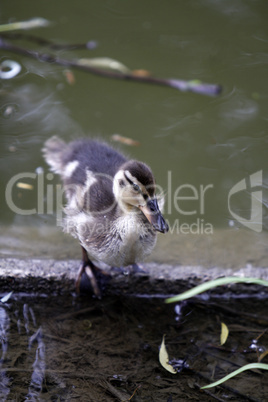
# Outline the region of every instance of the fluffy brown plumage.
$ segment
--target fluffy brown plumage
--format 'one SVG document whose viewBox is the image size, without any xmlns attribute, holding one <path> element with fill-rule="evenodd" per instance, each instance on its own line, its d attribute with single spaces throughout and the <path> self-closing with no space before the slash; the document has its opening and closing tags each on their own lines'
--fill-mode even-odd
<svg viewBox="0 0 268 402">
<path fill-rule="evenodd" d="M 67 203 L 65 210 L 64 230 L 78 238 L 83 249 L 84 269 L 89 267 L 94 271 L 95 266 L 92 261 L 118 267 L 135 264 L 144 259 L 152 250 L 156 242 L 156 231 L 167 232 L 168 227 L 159 209 L 155 194 L 155 181 L 151 170 L 145 163 L 134 160 L 129 160 L 116 150 L 105 143 L 89 139 L 80 139 L 67 144 L 57 137 L 53 137 L 45 143 L 43 151 L 45 159 L 50 166 L 52 171 L 60 175 L 63 182 Z"/>
</svg>

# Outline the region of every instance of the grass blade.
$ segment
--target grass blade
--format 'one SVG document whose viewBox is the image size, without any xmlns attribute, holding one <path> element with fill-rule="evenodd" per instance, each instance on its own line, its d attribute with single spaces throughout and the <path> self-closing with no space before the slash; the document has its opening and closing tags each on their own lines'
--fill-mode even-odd
<svg viewBox="0 0 268 402">
<path fill-rule="evenodd" d="M 195 296 L 206 291 L 215 287 L 229 284 L 238 283 L 247 283 L 260 285 L 268 287 L 268 281 L 257 278 L 250 278 L 252 277 L 247 278 L 232 276 L 234 277 L 226 277 L 220 278 L 210 281 L 208 281 L 191 289 L 176 296 L 169 298 L 164 301 L 167 303 L 171 303 L 181 301 Z"/>
<path fill-rule="evenodd" d="M 219 380 L 210 384 L 206 386 L 201 387 L 201 389 L 206 389 L 214 387 L 219 385 L 230 379 L 235 376 L 247 370 L 258 369 L 268 370 L 268 364 L 258 363 L 252 363 L 244 366 L 239 369 L 238 369 Z"/>
</svg>

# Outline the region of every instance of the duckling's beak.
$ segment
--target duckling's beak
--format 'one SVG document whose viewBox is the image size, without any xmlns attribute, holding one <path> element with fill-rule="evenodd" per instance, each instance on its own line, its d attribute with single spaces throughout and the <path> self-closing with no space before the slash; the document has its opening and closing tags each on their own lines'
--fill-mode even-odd
<svg viewBox="0 0 268 402">
<path fill-rule="evenodd" d="M 164 233 L 168 232 L 169 228 L 169 227 L 162 215 L 158 205 L 157 199 L 149 199 L 145 205 L 141 206 L 139 206 L 139 208 L 143 213 L 150 223 L 151 223 L 155 230 L 160 231 L 158 232 Z"/>
</svg>

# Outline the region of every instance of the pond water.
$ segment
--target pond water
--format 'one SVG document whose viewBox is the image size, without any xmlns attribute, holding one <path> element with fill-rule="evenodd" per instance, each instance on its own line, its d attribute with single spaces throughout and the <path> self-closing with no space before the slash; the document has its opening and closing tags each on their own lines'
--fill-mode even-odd
<svg viewBox="0 0 268 402">
<path fill-rule="evenodd" d="M 51 180 L 40 152 L 45 140 L 56 134 L 67 140 L 87 135 L 111 140 L 112 135 L 117 134 L 139 141 L 141 146 L 134 147 L 113 143 L 130 156 L 147 162 L 153 169 L 157 182 L 166 195 L 165 216 L 170 223 L 171 231 L 167 236 L 159 236 L 159 245 L 151 259 L 158 262 L 167 261 L 176 264 L 239 266 L 250 264 L 267 267 L 267 166 L 267 59 L 267 5 L 265 1 L 212 2 L 208 0 L 183 2 L 171 1 L 167 4 L 149 1 L 142 5 L 134 1 L 75 2 L 67 1 L 63 3 L 27 1 L 27 8 L 12 0 L 0 6 L 1 24 L 40 16 L 52 22 L 50 26 L 26 32 L 61 44 L 94 42 L 96 46 L 93 50 L 61 50 L 53 52 L 63 58 L 109 57 L 120 61 L 131 69 L 146 69 L 159 78 L 177 78 L 187 80 L 201 80 L 208 83 L 222 85 L 223 89 L 221 96 L 212 97 L 180 92 L 170 88 L 103 78 L 79 71 L 73 71 L 75 81 L 72 85 L 67 81 L 64 67 L 43 62 L 0 50 L 1 60 L 11 59 L 19 63 L 23 70 L 12 80 L 1 80 L 0 105 L 1 225 L 1 255 L 8 255 L 64 257 L 80 257 L 76 241 L 67 239 L 56 226 L 55 205 L 49 208 L 46 201 L 50 184 L 57 184 L 57 179 Z M 14 44 L 49 54 L 52 50 L 25 39 L 8 39 Z M 10 195 L 12 202 L 4 194 L 9 182 L 17 174 L 23 174 L 11 186 Z M 44 178 L 43 194 L 41 194 L 37 174 L 43 171 Z M 18 181 L 33 185 L 31 190 L 16 187 Z M 36 209 L 38 213 L 26 214 L 16 211 Z"/>
</svg>

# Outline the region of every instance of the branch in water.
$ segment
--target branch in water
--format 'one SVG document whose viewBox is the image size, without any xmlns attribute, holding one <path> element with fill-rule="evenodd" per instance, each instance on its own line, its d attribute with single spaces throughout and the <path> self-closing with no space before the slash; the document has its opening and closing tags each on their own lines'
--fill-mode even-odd
<svg viewBox="0 0 268 402">
<path fill-rule="evenodd" d="M 27 34 L 20 32 L 9 32 L 5 33 L 1 33 L 1 37 L 5 39 L 16 40 L 24 40 L 38 44 L 40 46 L 45 46 L 53 50 L 76 50 L 83 49 L 92 50 L 96 48 L 98 46 L 97 41 L 93 40 L 84 43 L 68 44 L 54 43 L 54 42 L 35 35 Z"/>
<path fill-rule="evenodd" d="M 175 79 L 162 79 L 146 75 L 137 75 L 134 73 L 125 73 L 112 71 L 108 71 L 103 69 L 82 64 L 77 60 L 70 60 L 61 58 L 50 54 L 42 53 L 28 49 L 13 45 L 7 42 L 0 37 L 0 48 L 14 53 L 33 58 L 40 61 L 62 65 L 62 66 L 74 68 L 97 75 L 109 78 L 152 84 L 166 86 L 183 91 L 188 91 L 205 95 L 212 96 L 220 95 L 221 89 L 221 85 L 208 84 L 193 80 L 187 81 Z"/>
</svg>

